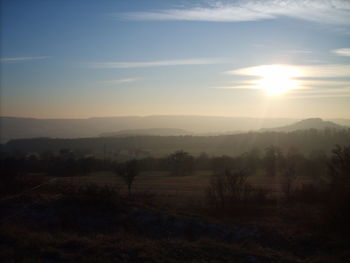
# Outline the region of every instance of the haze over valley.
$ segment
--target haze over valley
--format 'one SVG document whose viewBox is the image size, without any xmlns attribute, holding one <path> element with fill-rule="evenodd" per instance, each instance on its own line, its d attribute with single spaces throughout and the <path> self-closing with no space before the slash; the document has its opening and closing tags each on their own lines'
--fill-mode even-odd
<svg viewBox="0 0 350 263">
<path fill-rule="evenodd" d="M 255 118 L 233 117 L 201 116 L 146 116 L 142 117 L 132 116 L 124 117 L 93 118 L 85 119 L 44 119 L 26 118 L 0 117 L 1 133 L 1 142 L 3 143 L 12 139 L 45 137 L 58 138 L 75 138 L 120 135 L 161 135 L 165 136 L 188 135 L 204 136 L 238 133 L 253 131 L 261 131 L 280 127 L 295 123 L 299 119 L 281 118 L 271 118 L 267 119 Z M 319 124 L 316 122 L 310 124 L 284 130 L 291 131 L 299 129 L 303 129 L 332 127 L 332 124 L 326 123 Z M 342 126 L 350 127 L 350 119 L 331 119 L 330 121 Z"/>
</svg>

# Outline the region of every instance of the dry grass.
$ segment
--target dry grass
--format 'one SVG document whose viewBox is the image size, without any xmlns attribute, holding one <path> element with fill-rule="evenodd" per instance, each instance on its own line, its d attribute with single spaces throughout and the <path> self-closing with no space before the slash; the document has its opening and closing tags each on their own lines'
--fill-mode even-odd
<svg viewBox="0 0 350 263">
<path fill-rule="evenodd" d="M 136 178 L 132 187 L 134 192 L 151 192 L 158 195 L 163 196 L 169 199 L 188 198 L 202 199 L 205 195 L 205 190 L 209 184 L 212 173 L 211 171 L 199 171 L 192 175 L 188 176 L 174 176 L 167 172 L 153 171 L 151 172 L 143 172 Z M 125 191 L 126 189 L 124 182 L 117 176 L 110 172 L 102 172 L 98 173 L 94 173 L 87 176 L 73 177 L 66 177 L 58 178 L 58 180 L 68 182 L 71 184 L 87 184 L 108 185 Z M 275 195 L 279 195 L 282 194 L 282 188 L 283 180 L 278 177 L 276 178 L 267 177 L 261 174 L 259 174 L 248 177 L 247 182 L 257 189 L 264 189 Z M 296 188 L 311 182 L 311 179 L 299 177 L 296 183 Z"/>
<path fill-rule="evenodd" d="M 0 234 L 3 241 L 0 252 L 0 259 L 3 262 L 146 262 L 162 263 L 189 262 L 239 262 L 299 262 L 297 258 L 291 254 L 285 251 L 275 251 L 269 248 L 261 246 L 253 242 L 235 243 L 231 244 L 205 239 L 193 241 L 178 239 L 152 239 L 123 232 L 118 233 L 90 235 L 79 235 L 72 233 L 52 233 L 37 231 L 27 228 L 12 225 L 0 226 Z"/>
<path fill-rule="evenodd" d="M 112 190 L 123 186 L 120 179 L 112 174 L 102 173 L 83 177 L 59 178 L 55 184 L 41 190 L 39 195 L 25 201 L 34 203 L 33 209 L 29 207 L 24 221 L 9 220 L 0 224 L 0 262 L 165 262 L 239 262 L 315 262 L 323 263 L 330 262 L 345 262 L 349 255 L 349 250 L 346 246 L 347 242 L 336 240 L 330 242 L 328 238 L 323 244 L 317 235 L 312 234 L 297 226 L 296 222 L 310 212 L 315 215 L 308 206 L 302 207 L 280 209 L 280 222 L 271 214 L 267 215 L 270 222 L 269 232 L 264 230 L 266 225 L 235 218 L 231 221 L 218 217 L 214 220 L 201 214 L 178 214 L 173 210 L 164 210 L 155 205 L 166 195 L 170 195 L 175 191 L 179 191 L 173 200 L 179 203 L 178 195 L 183 195 L 192 200 L 194 195 L 201 196 L 209 181 L 210 175 L 206 173 L 183 177 L 176 177 L 162 173 L 152 173 L 142 174 L 135 182 L 135 193 L 130 200 L 123 199 L 123 192 L 106 191 L 105 185 L 110 185 Z M 210 237 L 201 237 L 201 233 L 210 233 L 209 228 L 215 229 L 216 224 L 220 225 L 219 230 L 237 226 L 237 232 L 247 228 L 249 232 L 257 228 L 263 236 L 255 235 L 243 240 L 227 241 Z M 27 218 L 40 218 L 35 215 L 47 216 L 46 211 L 56 213 L 64 224 L 59 226 L 55 224 L 41 226 L 42 220 L 24 224 Z M 181 233 L 166 237 L 156 235 L 160 231 L 167 233 L 178 224 L 185 224 L 181 229 Z M 147 197 L 143 191 L 152 189 L 158 192 L 158 198 L 150 201 L 150 205 L 145 204 Z M 192 238 L 191 226 L 201 230 L 197 238 Z M 255 182 L 262 184 L 273 181 L 259 177 Z M 152 234 L 142 233 L 146 228 L 157 228 Z M 96 181 L 101 187 L 90 185 Z M 182 237 L 182 230 L 186 230 L 186 235 Z M 321 248 L 320 244 L 326 246 Z"/>
</svg>

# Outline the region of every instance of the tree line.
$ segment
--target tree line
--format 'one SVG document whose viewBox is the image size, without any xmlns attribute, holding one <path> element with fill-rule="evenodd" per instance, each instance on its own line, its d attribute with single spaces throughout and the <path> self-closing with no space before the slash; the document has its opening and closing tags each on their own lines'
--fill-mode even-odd
<svg viewBox="0 0 350 263">
<path fill-rule="evenodd" d="M 296 148 L 291 148 L 287 151 L 281 150 L 278 146 L 271 145 L 263 150 L 255 149 L 235 157 L 229 156 L 211 156 L 205 153 L 194 156 L 183 150 L 176 151 L 165 157 L 160 158 L 150 157 L 119 162 L 106 159 L 98 159 L 91 156 L 82 158 L 75 155 L 73 151 L 66 149 L 60 150 L 58 154 L 44 152 L 38 155 L 18 153 L 2 154 L 0 158 L 1 162 L 0 191 L 1 195 L 16 193 L 36 185 L 35 181 L 26 180 L 32 174 L 43 174 L 51 176 L 75 176 L 84 175 L 97 171 L 112 171 L 117 176 L 123 179 L 130 195 L 132 191 L 132 185 L 136 177 L 143 171 L 166 171 L 175 176 L 188 176 L 199 170 L 212 170 L 212 176 L 207 191 L 208 196 L 216 206 L 232 208 L 233 204 L 243 204 L 251 202 L 260 202 L 266 198 L 264 192 L 254 188 L 248 183 L 247 178 L 252 175 L 262 175 L 274 178 L 278 177 L 281 181 L 285 200 L 304 203 L 309 202 L 317 203 L 323 206 L 324 217 L 337 224 L 345 225 L 350 219 L 350 146 L 334 146 L 331 156 L 319 151 L 315 151 L 308 155 L 301 154 Z M 301 189 L 297 189 L 294 184 L 297 176 L 308 176 L 314 180 L 314 185 L 305 185 Z"/>
<path fill-rule="evenodd" d="M 279 147 L 272 145 L 262 150 L 256 148 L 235 157 L 226 155 L 216 156 L 210 155 L 204 152 L 196 156 L 190 154 L 182 149 L 163 157 L 148 157 L 137 159 L 138 166 L 141 171 L 167 171 L 171 173 L 175 176 L 184 176 L 192 174 L 196 171 L 201 170 L 210 170 L 217 173 L 237 167 L 246 169 L 251 174 L 258 172 L 267 176 L 274 177 L 282 173 L 288 174 L 290 176 L 296 174 L 306 176 L 311 176 L 321 178 L 325 175 L 327 167 L 327 163 L 330 157 L 323 151 L 313 151 L 308 155 L 303 154 L 295 148 L 291 148 L 286 151 L 282 151 Z M 103 159 L 92 156 L 81 157 L 71 150 L 67 149 L 61 149 L 57 154 L 47 151 L 37 154 L 18 152 L 2 154 L 0 158 L 2 166 L 2 170 L 8 173 L 44 173 L 55 176 L 74 176 L 85 175 L 92 172 L 114 170 L 115 167 L 127 161 L 119 161 L 108 159 Z"/>
<path fill-rule="evenodd" d="M 309 130 L 301 130 L 287 133 L 283 132 L 251 132 L 231 135 L 211 136 L 150 136 L 114 137 L 83 138 L 77 139 L 61 139 L 45 138 L 12 140 L 5 144 L 0 146 L 0 150 L 4 152 L 13 152 L 18 151 L 25 152 L 40 153 L 48 150 L 56 153 L 63 149 L 70 149 L 74 150 L 75 154 L 81 157 L 88 155 L 93 155 L 98 158 L 106 158 L 118 160 L 134 158 L 138 159 L 150 156 L 163 156 L 168 153 L 181 149 L 195 155 L 205 152 L 211 155 L 222 155 L 237 156 L 250 151 L 256 148 L 262 150 L 272 145 L 276 146 L 285 152 L 290 148 L 294 147 L 304 154 L 308 154 L 315 150 L 320 150 L 330 154 L 335 144 L 344 145 L 350 144 L 350 129 L 337 130 L 327 129 L 321 130 L 311 129 Z"/>
</svg>

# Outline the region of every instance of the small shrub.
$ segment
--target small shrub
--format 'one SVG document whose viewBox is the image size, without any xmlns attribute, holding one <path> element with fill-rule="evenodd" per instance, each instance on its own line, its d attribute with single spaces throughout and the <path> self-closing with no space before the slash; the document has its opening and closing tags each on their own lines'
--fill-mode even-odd
<svg viewBox="0 0 350 263">
<path fill-rule="evenodd" d="M 248 183 L 247 182 L 247 173 L 243 170 L 234 171 L 226 170 L 224 173 L 213 175 L 210 181 L 208 188 L 206 189 L 206 193 L 207 199 L 210 205 L 220 209 L 224 209 L 231 208 L 234 206 L 251 205 L 255 205 L 267 201 L 267 191 L 265 190 L 255 188 Z"/>
</svg>

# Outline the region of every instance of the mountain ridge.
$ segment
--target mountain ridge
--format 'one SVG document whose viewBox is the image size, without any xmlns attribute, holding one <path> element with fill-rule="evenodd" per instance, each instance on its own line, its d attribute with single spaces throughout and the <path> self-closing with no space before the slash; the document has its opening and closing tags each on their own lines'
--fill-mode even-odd
<svg viewBox="0 0 350 263">
<path fill-rule="evenodd" d="M 151 128 L 147 129 L 136 129 L 122 130 L 115 132 L 109 132 L 103 133 L 98 136 L 102 137 L 106 137 L 133 136 L 174 136 L 189 135 L 194 134 L 191 132 L 183 129 L 171 128 Z"/>
<path fill-rule="evenodd" d="M 323 120 L 320 118 L 307 118 L 309 119 L 304 119 L 300 121 L 293 123 L 289 125 L 278 127 L 273 128 L 261 129 L 261 131 L 266 131 L 287 132 L 291 132 L 299 130 L 315 129 L 319 130 L 326 129 L 346 129 L 347 127 L 335 123 L 331 121 L 327 121 Z"/>
</svg>

